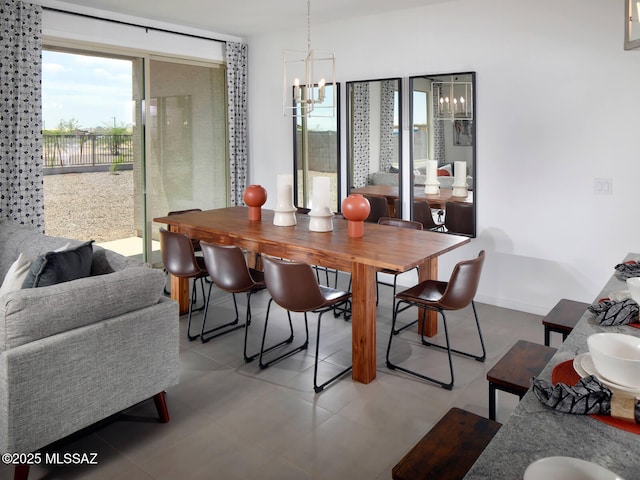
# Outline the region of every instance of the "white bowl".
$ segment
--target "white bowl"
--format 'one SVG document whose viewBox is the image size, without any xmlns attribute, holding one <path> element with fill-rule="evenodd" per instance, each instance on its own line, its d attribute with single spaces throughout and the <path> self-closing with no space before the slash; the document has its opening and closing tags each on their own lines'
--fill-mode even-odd
<svg viewBox="0 0 640 480">
<path fill-rule="evenodd" d="M 618 333 L 599 333 L 588 336 L 587 342 L 592 361 L 599 374 L 612 382 L 625 386 L 635 388 L 640 388 L 640 338 Z"/>
<path fill-rule="evenodd" d="M 624 480 L 620 476 L 597 464 L 576 458 L 557 456 L 543 458 L 536 461 L 529 465 L 524 474 L 523 479 L 528 480 L 552 479 L 555 480 Z"/>
<path fill-rule="evenodd" d="M 631 297 L 636 303 L 640 304 L 640 277 L 631 277 L 626 280 L 627 286 Z"/>
</svg>

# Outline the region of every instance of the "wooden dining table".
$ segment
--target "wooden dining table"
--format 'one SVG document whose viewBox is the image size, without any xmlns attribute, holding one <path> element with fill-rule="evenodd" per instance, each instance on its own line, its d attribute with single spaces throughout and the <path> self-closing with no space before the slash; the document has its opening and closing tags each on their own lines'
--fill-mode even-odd
<svg viewBox="0 0 640 480">
<path fill-rule="evenodd" d="M 427 201 L 432 208 L 444 209 L 448 201 L 473 204 L 473 192 L 469 191 L 466 197 L 453 197 L 453 189 L 440 189 L 438 194 L 426 194 L 424 190 L 424 186 L 414 186 L 414 201 Z M 399 197 L 399 187 L 396 185 L 367 185 L 363 187 L 351 189 L 351 193 L 382 197 L 386 199 L 389 209 L 390 215 L 395 216 L 395 202 Z"/>
<path fill-rule="evenodd" d="M 305 214 L 297 214 L 297 225 L 284 227 L 273 225 L 273 210 L 262 209 L 261 221 L 249 221 L 248 207 L 229 207 L 225 208 L 154 218 L 154 222 L 168 225 L 170 230 L 186 234 L 192 238 L 220 244 L 234 244 L 250 252 L 295 260 L 348 272 L 352 274 L 352 336 L 353 380 L 367 384 L 376 378 L 376 272 L 385 269 L 397 272 L 403 272 L 419 266 L 419 280 L 437 279 L 438 257 L 469 242 L 470 238 L 456 235 L 444 235 L 433 232 L 398 228 L 370 223 L 364 224 L 364 237 L 354 238 L 347 235 L 347 221 L 339 215 L 333 219 L 333 232 L 314 232 L 309 230 L 309 217 Z M 188 311 L 188 280 L 171 277 L 171 296 L 180 303 L 181 312 Z M 436 316 L 431 314 L 425 333 L 432 336 L 437 331 Z"/>
</svg>

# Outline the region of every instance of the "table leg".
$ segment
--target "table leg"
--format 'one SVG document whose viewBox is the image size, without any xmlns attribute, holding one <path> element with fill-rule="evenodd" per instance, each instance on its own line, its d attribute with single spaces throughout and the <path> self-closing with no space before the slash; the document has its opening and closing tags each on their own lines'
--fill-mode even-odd
<svg viewBox="0 0 640 480">
<path fill-rule="evenodd" d="M 436 256 L 435 258 L 426 259 L 419 268 L 419 281 L 434 279 L 438 279 L 438 260 Z M 431 337 L 437 335 L 437 312 L 428 310 L 425 325 L 425 336 Z M 419 328 L 418 332 L 421 333 L 422 326 L 422 322 L 418 322 Z M 422 311 L 420 311 L 418 315 L 422 316 Z"/>
<path fill-rule="evenodd" d="M 185 278 L 181 278 L 170 274 L 170 284 L 171 298 L 179 303 L 179 313 L 182 314 L 188 313 L 189 309 L 189 280 Z M 169 226 L 169 231 L 179 231 L 175 226 Z"/>
<path fill-rule="evenodd" d="M 352 270 L 352 351 L 353 368 L 352 375 L 353 380 L 366 384 L 374 380 L 376 376 L 376 271 L 374 267 L 367 265 L 354 263 Z"/>
</svg>

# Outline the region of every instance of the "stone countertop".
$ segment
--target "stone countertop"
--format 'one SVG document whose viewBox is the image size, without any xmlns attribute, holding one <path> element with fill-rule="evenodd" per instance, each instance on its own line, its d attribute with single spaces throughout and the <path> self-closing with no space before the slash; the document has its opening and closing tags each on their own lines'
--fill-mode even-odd
<svg viewBox="0 0 640 480">
<path fill-rule="evenodd" d="M 588 416 L 566 414 L 553 411 L 543 406 L 530 389 L 464 478 L 476 480 L 483 479 L 522 479 L 527 466 L 538 459 L 551 456 L 566 456 L 578 458 L 599 464 L 628 480 L 640 478 L 640 436 L 608 425 Z M 572 332 L 541 373 L 540 378 L 550 381 L 554 366 L 566 360 L 575 358 L 578 354 L 588 351 L 586 340 L 589 335 L 602 331 L 623 333 L 640 337 L 640 329 L 628 326 L 604 327 L 597 325 L 592 314 L 587 310 Z M 613 291 L 626 289 L 626 282 L 613 275 L 594 302 Z M 628 254 L 625 260 L 640 258 L 640 254 Z"/>
</svg>

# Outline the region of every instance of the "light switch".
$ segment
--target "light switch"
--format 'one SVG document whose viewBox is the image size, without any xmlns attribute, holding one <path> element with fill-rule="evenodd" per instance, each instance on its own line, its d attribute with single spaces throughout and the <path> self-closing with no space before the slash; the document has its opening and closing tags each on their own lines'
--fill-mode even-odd
<svg viewBox="0 0 640 480">
<path fill-rule="evenodd" d="M 612 178 L 594 178 L 594 194 L 608 195 L 612 195 Z"/>
</svg>

